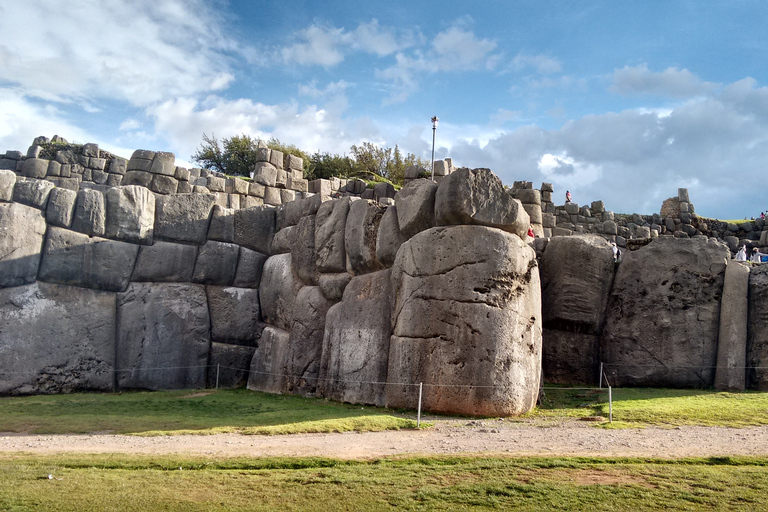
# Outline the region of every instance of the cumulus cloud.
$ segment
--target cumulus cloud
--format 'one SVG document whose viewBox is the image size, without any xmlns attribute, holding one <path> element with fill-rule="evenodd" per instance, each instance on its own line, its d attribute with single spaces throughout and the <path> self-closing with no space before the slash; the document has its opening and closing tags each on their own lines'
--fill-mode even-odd
<svg viewBox="0 0 768 512">
<path fill-rule="evenodd" d="M 557 59 L 544 55 L 531 55 L 520 53 L 513 58 L 512 63 L 512 69 L 516 71 L 522 71 L 531 68 L 536 72 L 540 74 L 548 74 L 559 73 L 562 69 L 561 63 Z"/>
<path fill-rule="evenodd" d="M 712 92 L 717 88 L 716 84 L 705 82 L 688 70 L 671 67 L 661 72 L 656 72 L 649 70 L 646 64 L 632 67 L 627 66 L 614 72 L 612 76 L 612 83 L 609 90 L 615 93 L 625 95 L 651 95 L 675 98 L 689 98 L 693 96 L 708 94 Z"/>
</svg>

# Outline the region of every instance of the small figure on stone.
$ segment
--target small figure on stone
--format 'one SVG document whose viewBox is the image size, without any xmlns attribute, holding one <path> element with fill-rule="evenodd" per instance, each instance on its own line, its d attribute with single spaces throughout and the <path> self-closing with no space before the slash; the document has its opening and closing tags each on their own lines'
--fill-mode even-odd
<svg viewBox="0 0 768 512">
<path fill-rule="evenodd" d="M 567 189 L 566 193 L 565 198 L 566 196 L 566 203 L 571 203 L 572 197 L 571 193 Z"/>
<path fill-rule="evenodd" d="M 611 244 L 613 252 L 614 260 L 614 262 L 618 262 L 620 258 L 621 254 L 621 252 L 614 241 Z"/>
<path fill-rule="evenodd" d="M 746 246 L 742 246 L 736 254 L 736 258 L 735 256 L 736 261 L 747 261 L 746 250 Z"/>
<path fill-rule="evenodd" d="M 535 238 L 535 234 L 532 228 L 533 227 L 529 225 L 529 229 L 528 230 L 527 235 L 532 238 Z"/>
<path fill-rule="evenodd" d="M 762 212 L 761 211 L 760 218 L 764 220 L 765 218 L 765 214 L 766 213 Z"/>
</svg>

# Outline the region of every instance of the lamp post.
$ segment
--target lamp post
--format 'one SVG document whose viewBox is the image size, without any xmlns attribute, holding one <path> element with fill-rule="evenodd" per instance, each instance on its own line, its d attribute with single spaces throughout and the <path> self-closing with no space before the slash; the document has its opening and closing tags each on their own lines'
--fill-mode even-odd
<svg viewBox="0 0 768 512">
<path fill-rule="evenodd" d="M 437 116 L 433 116 L 431 119 L 432 123 L 433 133 L 432 156 L 432 160 L 431 169 L 432 169 L 431 176 L 432 181 L 434 181 L 434 166 L 435 142 L 435 138 L 436 128 L 439 120 Z"/>
</svg>

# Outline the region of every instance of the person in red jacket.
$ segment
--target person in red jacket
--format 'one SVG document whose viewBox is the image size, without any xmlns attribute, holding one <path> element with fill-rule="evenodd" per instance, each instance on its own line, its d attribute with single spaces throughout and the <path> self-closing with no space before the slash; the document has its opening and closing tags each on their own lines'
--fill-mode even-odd
<svg viewBox="0 0 768 512">
<path fill-rule="evenodd" d="M 535 238 L 535 234 L 532 228 L 532 226 L 529 226 L 528 232 L 527 235 L 532 238 Z"/>
</svg>

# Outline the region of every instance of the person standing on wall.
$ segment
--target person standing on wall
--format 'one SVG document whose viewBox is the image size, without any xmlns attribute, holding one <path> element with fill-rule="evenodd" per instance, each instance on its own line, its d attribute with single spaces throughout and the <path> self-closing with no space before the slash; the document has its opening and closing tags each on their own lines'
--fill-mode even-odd
<svg viewBox="0 0 768 512">
<path fill-rule="evenodd" d="M 571 194 L 567 189 L 566 194 L 566 203 L 571 203 L 572 198 Z"/>
</svg>

